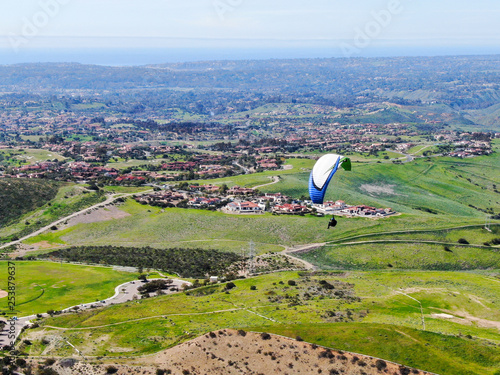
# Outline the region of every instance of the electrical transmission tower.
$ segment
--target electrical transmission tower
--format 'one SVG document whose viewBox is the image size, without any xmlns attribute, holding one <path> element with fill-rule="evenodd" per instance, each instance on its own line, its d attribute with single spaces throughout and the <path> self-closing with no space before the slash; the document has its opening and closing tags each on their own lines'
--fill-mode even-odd
<svg viewBox="0 0 500 375">
<path fill-rule="evenodd" d="M 255 268 L 255 262 L 254 264 L 255 258 L 255 245 L 253 241 L 250 241 L 249 244 L 249 250 L 248 254 L 249 262 L 249 274 L 251 274 L 254 272 Z"/>
<path fill-rule="evenodd" d="M 492 232 L 490 226 L 490 222 L 488 218 L 486 218 L 485 223 L 485 227 L 484 227 L 487 231 Z"/>
</svg>

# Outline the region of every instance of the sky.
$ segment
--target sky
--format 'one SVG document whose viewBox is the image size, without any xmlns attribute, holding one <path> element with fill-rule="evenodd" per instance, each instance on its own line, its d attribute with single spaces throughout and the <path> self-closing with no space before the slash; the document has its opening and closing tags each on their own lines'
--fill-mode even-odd
<svg viewBox="0 0 500 375">
<path fill-rule="evenodd" d="M 110 64 L 126 64 L 234 58 L 328 57 L 462 54 L 500 54 L 500 1 L 496 0 L 282 0 L 32 0 L 9 1 L 1 0 L 3 4 L 0 16 L 0 63 L 48 61 L 72 61 L 102 63 L 108 58 Z"/>
</svg>

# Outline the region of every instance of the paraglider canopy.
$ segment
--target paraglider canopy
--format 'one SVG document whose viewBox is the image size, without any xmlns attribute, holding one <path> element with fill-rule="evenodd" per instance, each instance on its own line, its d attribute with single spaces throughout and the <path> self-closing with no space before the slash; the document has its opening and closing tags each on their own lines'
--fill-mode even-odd
<svg viewBox="0 0 500 375">
<path fill-rule="evenodd" d="M 344 170 L 349 171 L 351 170 L 351 162 L 349 158 L 335 154 L 328 154 L 321 157 L 316 163 L 311 172 L 309 182 L 309 192 L 313 203 L 322 204 L 328 186 L 334 174 L 337 172 L 339 165 L 341 165 Z"/>
</svg>

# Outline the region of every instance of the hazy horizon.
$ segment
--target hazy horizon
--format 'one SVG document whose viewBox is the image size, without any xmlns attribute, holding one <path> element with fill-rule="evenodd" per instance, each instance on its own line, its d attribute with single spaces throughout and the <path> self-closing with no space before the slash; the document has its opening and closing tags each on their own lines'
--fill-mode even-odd
<svg viewBox="0 0 500 375">
<path fill-rule="evenodd" d="M 75 63 L 110 66 L 129 66 L 203 61 L 240 60 L 304 59 L 329 58 L 345 58 L 340 54 L 333 54 L 330 50 L 317 48 L 304 48 L 300 49 L 284 48 L 239 49 L 209 48 L 202 49 L 174 48 L 165 49 L 141 48 L 128 49 L 124 48 L 98 48 L 35 50 L 26 50 L 13 55 L 4 54 L 5 49 L 0 48 L 0 65 L 7 65 L 31 63 Z M 451 48 L 445 49 L 440 47 L 432 48 L 392 48 L 388 47 L 368 51 L 364 54 L 356 57 L 369 58 L 457 56 L 474 56 L 499 55 L 500 51 L 495 48 Z"/>
<path fill-rule="evenodd" d="M 373 57 L 500 54 L 500 3 L 496 0 L 479 0 L 473 3 L 465 0 L 442 0 L 437 3 L 430 0 L 358 0 L 355 6 L 345 0 L 316 0 L 310 3 L 294 0 L 266 2 L 261 0 L 149 0 L 142 2 L 131 0 L 26 0 L 22 2 L 6 3 L 0 17 L 0 64 L 39 62 L 76 62 L 106 65 L 125 65 L 148 64 L 201 60 L 342 57 Z"/>
</svg>

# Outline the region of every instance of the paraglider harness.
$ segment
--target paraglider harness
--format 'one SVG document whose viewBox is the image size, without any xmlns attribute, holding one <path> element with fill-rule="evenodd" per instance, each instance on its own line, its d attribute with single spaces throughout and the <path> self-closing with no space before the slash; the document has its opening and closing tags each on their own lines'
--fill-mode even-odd
<svg viewBox="0 0 500 375">
<path fill-rule="evenodd" d="M 334 216 L 333 215 L 328 224 L 328 230 L 331 227 L 335 227 L 337 224 L 337 222 Z"/>
</svg>

